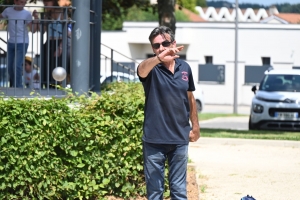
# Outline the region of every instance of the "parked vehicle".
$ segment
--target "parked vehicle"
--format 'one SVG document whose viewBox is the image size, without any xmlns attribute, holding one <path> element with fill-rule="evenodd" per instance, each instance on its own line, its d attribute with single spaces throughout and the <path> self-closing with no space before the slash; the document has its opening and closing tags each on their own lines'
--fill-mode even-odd
<svg viewBox="0 0 300 200">
<path fill-rule="evenodd" d="M 129 74 L 124 72 L 121 72 L 113 71 L 112 75 L 111 73 L 101 74 L 100 77 L 100 83 L 103 84 L 107 84 L 109 83 L 118 81 L 119 82 L 134 82 L 135 80 L 135 79 L 134 75 Z"/>
<path fill-rule="evenodd" d="M 253 91 L 255 95 L 252 100 L 251 110 L 249 120 L 249 130 L 258 129 L 284 130 L 299 131 L 300 129 L 300 70 L 276 70 L 272 69 L 266 71 L 264 76 L 258 88 L 255 86 L 252 87 L 252 91 Z"/>
<path fill-rule="evenodd" d="M 8 85 L 7 69 L 6 65 L 4 64 L 0 64 L 0 87 L 7 87 Z"/>
<path fill-rule="evenodd" d="M 196 91 L 193 92 L 196 102 L 197 107 L 197 111 L 200 112 L 203 110 L 205 104 L 205 100 L 203 91 L 201 87 L 197 86 L 196 87 Z"/>
</svg>

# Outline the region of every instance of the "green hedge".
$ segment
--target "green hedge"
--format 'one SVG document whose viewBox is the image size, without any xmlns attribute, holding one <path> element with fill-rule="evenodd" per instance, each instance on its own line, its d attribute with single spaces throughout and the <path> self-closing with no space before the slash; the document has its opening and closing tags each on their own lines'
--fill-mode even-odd
<svg viewBox="0 0 300 200">
<path fill-rule="evenodd" d="M 45 99 L 38 98 L 28 99 L 0 99 L 0 199 L 102 199 L 106 196 L 111 195 L 126 198 L 145 195 L 145 187 L 143 171 L 142 148 L 141 142 L 143 121 L 144 93 L 140 83 L 116 83 L 111 85 L 108 92 L 103 91 L 101 95 L 91 94 L 89 98 L 82 96 L 78 97 L 71 94 L 62 99 L 57 98 Z"/>
</svg>

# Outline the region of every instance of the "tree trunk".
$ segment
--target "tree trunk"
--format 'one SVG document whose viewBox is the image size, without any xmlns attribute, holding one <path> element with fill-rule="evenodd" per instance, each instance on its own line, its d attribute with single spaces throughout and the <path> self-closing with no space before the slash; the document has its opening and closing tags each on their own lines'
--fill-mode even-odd
<svg viewBox="0 0 300 200">
<path fill-rule="evenodd" d="M 175 8 L 176 0 L 157 0 L 158 9 L 159 21 L 159 25 L 161 26 L 165 26 L 169 27 L 175 34 L 176 25 L 175 27 L 176 22 L 175 13 Z"/>
</svg>

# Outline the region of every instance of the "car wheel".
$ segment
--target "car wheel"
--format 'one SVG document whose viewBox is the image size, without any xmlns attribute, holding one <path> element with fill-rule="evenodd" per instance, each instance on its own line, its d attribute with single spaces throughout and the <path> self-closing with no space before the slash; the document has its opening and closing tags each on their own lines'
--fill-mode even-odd
<svg viewBox="0 0 300 200">
<path fill-rule="evenodd" d="M 251 117 L 249 117 L 248 128 L 250 130 L 255 130 L 256 129 L 252 123 L 251 121 Z"/>
<path fill-rule="evenodd" d="M 202 105 L 200 101 L 198 100 L 196 100 L 197 112 L 201 112 L 202 110 Z"/>
</svg>

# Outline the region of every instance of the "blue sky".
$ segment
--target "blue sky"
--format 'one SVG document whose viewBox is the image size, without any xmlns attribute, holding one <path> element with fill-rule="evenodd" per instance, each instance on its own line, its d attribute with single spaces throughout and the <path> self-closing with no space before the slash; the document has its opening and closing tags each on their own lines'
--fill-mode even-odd
<svg viewBox="0 0 300 200">
<path fill-rule="evenodd" d="M 256 3 L 262 5 L 267 6 L 277 3 L 283 3 L 298 4 L 300 3 L 300 0 L 238 0 L 239 3 Z M 235 0 L 227 0 L 230 2 L 235 3 Z"/>
</svg>

